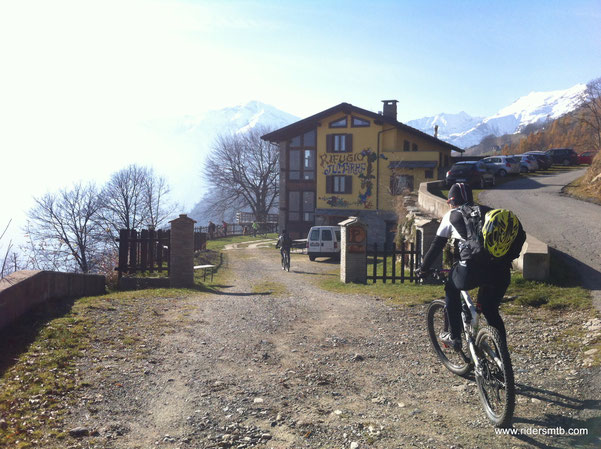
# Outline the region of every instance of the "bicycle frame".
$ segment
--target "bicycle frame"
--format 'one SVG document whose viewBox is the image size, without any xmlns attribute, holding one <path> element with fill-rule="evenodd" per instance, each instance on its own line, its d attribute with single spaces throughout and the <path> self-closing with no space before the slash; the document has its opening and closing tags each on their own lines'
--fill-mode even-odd
<svg viewBox="0 0 601 449">
<path fill-rule="evenodd" d="M 470 352 L 472 362 L 474 363 L 476 372 L 480 373 L 481 369 L 479 359 L 475 350 L 475 335 L 477 334 L 479 322 L 479 314 L 471 297 L 467 291 L 460 291 L 462 300 L 462 318 L 465 338 Z"/>
<path fill-rule="evenodd" d="M 475 350 L 475 337 L 478 331 L 480 315 L 468 291 L 461 290 L 460 293 L 462 302 L 461 303 L 462 312 L 461 312 L 464 336 L 470 353 L 471 359 L 475 366 L 475 370 L 479 375 L 481 372 L 481 365 Z M 434 277 L 445 283 L 449 280 L 447 277 L 450 270 L 433 270 L 432 273 Z M 464 357 L 465 361 L 468 362 L 470 361 Z M 460 351 L 463 357 L 463 351 Z"/>
</svg>

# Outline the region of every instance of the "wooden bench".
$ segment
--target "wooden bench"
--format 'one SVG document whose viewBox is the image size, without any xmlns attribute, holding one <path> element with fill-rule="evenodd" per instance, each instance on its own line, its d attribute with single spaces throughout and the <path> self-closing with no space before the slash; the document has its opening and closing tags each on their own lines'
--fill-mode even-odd
<svg viewBox="0 0 601 449">
<path fill-rule="evenodd" d="M 199 266 L 194 266 L 194 270 L 201 269 L 203 269 L 203 282 L 206 281 L 207 270 L 210 269 L 211 278 L 211 282 L 213 281 L 214 267 L 215 269 L 216 265 L 197 265 Z"/>
</svg>

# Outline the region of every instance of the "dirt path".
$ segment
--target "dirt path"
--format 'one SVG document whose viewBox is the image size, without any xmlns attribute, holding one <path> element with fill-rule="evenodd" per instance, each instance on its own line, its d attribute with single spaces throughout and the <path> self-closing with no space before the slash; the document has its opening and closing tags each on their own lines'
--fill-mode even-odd
<svg viewBox="0 0 601 449">
<path fill-rule="evenodd" d="M 131 311 L 138 337 L 123 350 L 107 354 L 100 343 L 81 364 L 88 386 L 70 417 L 72 427 L 83 426 L 93 430 L 93 437 L 79 440 L 73 447 L 119 448 L 356 448 L 403 448 L 407 447 L 456 448 L 573 447 L 585 439 L 528 435 L 517 437 L 496 435 L 482 412 L 474 382 L 455 377 L 444 369 L 430 350 L 424 323 L 426 306 L 394 307 L 373 298 L 324 292 L 315 284 L 321 276 L 329 276 L 338 265 L 308 261 L 305 255 L 293 254 L 291 273 L 280 270 L 277 250 L 248 248 L 228 251 L 230 278 L 218 291 L 155 304 Z M 541 311 L 517 318 L 506 317 L 519 393 L 515 416 L 516 429 L 590 427 L 599 421 L 599 401 L 587 396 L 582 354 L 568 348 L 568 337 L 559 345 L 553 339 L 562 332 L 582 328 L 583 318 L 579 313 L 550 314 Z M 598 418 L 581 421 L 578 412 L 583 408 Z M 118 339 L 122 326 L 117 319 L 111 321 Z"/>
</svg>

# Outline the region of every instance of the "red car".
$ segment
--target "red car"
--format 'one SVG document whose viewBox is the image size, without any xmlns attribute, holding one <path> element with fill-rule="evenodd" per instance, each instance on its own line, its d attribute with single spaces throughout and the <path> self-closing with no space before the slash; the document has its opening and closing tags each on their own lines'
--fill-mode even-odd
<svg viewBox="0 0 601 449">
<path fill-rule="evenodd" d="M 595 156 L 597 152 L 592 151 L 588 151 L 582 153 L 578 155 L 578 164 L 589 164 L 589 166 L 592 162 L 592 160 Z"/>
</svg>

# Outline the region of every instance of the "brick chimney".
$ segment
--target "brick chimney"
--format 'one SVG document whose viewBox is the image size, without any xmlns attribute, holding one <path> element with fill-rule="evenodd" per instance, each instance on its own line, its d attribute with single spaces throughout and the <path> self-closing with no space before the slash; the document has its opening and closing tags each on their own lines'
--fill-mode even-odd
<svg viewBox="0 0 601 449">
<path fill-rule="evenodd" d="M 383 104 L 383 116 L 391 118 L 395 120 L 397 120 L 397 105 L 398 101 L 396 100 L 382 100 Z"/>
<path fill-rule="evenodd" d="M 437 138 L 438 138 L 438 130 L 439 126 L 437 125 L 435 125 L 434 128 L 434 137 Z"/>
</svg>

